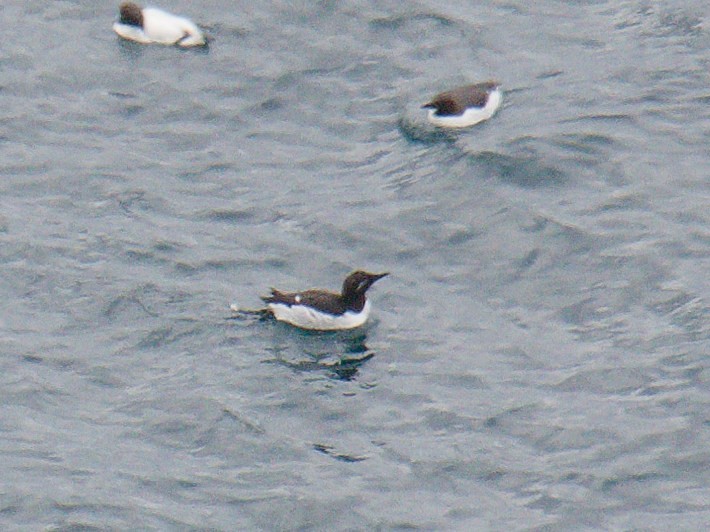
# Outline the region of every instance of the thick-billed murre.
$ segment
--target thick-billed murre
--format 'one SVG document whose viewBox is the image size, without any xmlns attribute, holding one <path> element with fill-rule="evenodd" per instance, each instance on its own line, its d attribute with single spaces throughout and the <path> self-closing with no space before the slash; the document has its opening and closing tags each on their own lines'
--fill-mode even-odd
<svg viewBox="0 0 710 532">
<path fill-rule="evenodd" d="M 492 117 L 502 102 L 502 95 L 499 83 L 492 81 L 485 82 L 456 88 L 436 95 L 427 103 L 421 107 L 429 110 L 428 119 L 434 125 L 442 127 L 459 128 L 471 126 Z"/>
<path fill-rule="evenodd" d="M 286 293 L 272 288 L 270 296 L 262 297 L 269 310 L 277 320 L 286 322 L 297 327 L 314 330 L 335 330 L 350 329 L 364 325 L 369 315 L 371 306 L 365 295 L 368 289 L 378 280 L 388 275 L 388 273 L 375 274 L 362 271 L 354 271 L 344 280 L 341 294 L 325 290 L 313 289 L 292 293 Z"/>
<path fill-rule="evenodd" d="M 134 41 L 144 44 L 154 43 L 183 46 L 184 47 L 206 45 L 206 40 L 201 30 L 189 19 L 177 16 L 156 8 L 142 8 L 133 2 L 124 2 L 119 5 L 120 19 L 112 25 L 114 30 L 121 38 Z"/>
</svg>

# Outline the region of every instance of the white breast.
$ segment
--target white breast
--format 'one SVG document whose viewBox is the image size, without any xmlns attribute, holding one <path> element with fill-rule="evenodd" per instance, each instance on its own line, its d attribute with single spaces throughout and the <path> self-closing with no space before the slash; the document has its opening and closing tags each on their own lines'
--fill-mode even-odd
<svg viewBox="0 0 710 532">
<path fill-rule="evenodd" d="M 369 315 L 371 306 L 369 301 L 366 301 L 365 305 L 360 313 L 348 311 L 341 315 L 335 316 L 325 313 L 320 312 L 310 307 L 299 305 L 288 306 L 280 303 L 270 303 L 268 306 L 277 320 L 286 322 L 290 324 L 301 328 L 313 330 L 336 330 L 351 329 L 363 325 L 366 321 Z"/>
<path fill-rule="evenodd" d="M 118 22 L 114 23 L 113 28 L 116 33 L 123 38 L 145 44 L 150 43 L 169 44 L 167 45 L 177 44 L 181 46 L 193 46 L 204 45 L 206 41 L 200 29 L 192 22 L 185 18 L 176 16 L 156 8 L 146 8 L 142 10 L 143 16 L 143 28 Z"/>
<path fill-rule="evenodd" d="M 429 121 L 434 125 L 442 127 L 459 128 L 471 126 L 488 119 L 492 117 L 501 104 L 502 96 L 500 89 L 496 89 L 489 94 L 487 102 L 483 108 L 468 108 L 462 115 L 452 116 L 437 116 L 434 109 L 429 109 L 428 116 Z"/>
</svg>

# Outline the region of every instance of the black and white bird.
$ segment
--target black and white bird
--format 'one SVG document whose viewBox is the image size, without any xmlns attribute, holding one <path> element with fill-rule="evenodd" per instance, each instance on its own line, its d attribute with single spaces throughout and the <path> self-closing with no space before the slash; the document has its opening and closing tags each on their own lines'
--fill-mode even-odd
<svg viewBox="0 0 710 532">
<path fill-rule="evenodd" d="M 286 293 L 272 288 L 270 296 L 261 297 L 267 305 L 268 310 L 276 319 L 304 329 L 317 330 L 340 330 L 356 328 L 364 324 L 368 318 L 371 306 L 365 295 L 368 289 L 378 280 L 388 275 L 388 273 L 375 274 L 362 271 L 354 271 L 344 280 L 341 293 L 337 293 L 325 290 L 315 289 L 292 293 Z"/>
<path fill-rule="evenodd" d="M 177 45 L 185 47 L 206 45 L 206 40 L 201 30 L 189 19 L 174 15 L 157 8 L 143 8 L 132 2 L 122 2 L 119 8 L 120 16 L 119 20 L 113 24 L 114 31 L 122 38 L 145 44 L 154 43 L 170 45 Z"/>
<path fill-rule="evenodd" d="M 436 95 L 427 103 L 421 107 L 428 110 L 428 118 L 431 123 L 439 127 L 461 128 L 470 126 L 491 118 L 499 107 L 502 100 L 502 94 L 499 83 L 491 81 L 456 88 Z"/>
</svg>

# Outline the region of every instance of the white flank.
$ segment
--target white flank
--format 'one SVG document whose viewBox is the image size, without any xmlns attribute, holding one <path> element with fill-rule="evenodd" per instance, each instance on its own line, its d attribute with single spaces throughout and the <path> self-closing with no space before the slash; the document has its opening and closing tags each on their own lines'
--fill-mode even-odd
<svg viewBox="0 0 710 532">
<path fill-rule="evenodd" d="M 500 89 L 495 89 L 489 95 L 487 102 L 483 108 L 468 108 L 462 115 L 450 116 L 437 116 L 434 109 L 429 109 L 428 114 L 428 118 L 431 123 L 437 126 L 443 127 L 458 128 L 468 127 L 491 118 L 499 107 L 502 100 L 502 94 Z"/>
<path fill-rule="evenodd" d="M 191 21 L 183 17 L 176 16 L 156 8 L 146 8 L 142 10 L 143 16 L 143 28 L 118 22 L 114 23 L 113 28 L 116 33 L 123 38 L 145 44 L 152 43 L 172 45 L 177 44 L 181 46 L 195 46 L 204 45 L 206 41 L 200 29 Z"/>
<path fill-rule="evenodd" d="M 358 313 L 347 311 L 343 314 L 338 316 L 331 315 L 303 305 L 296 305 L 288 306 L 284 304 L 276 303 L 270 303 L 268 306 L 273 313 L 276 319 L 304 329 L 328 331 L 326 330 L 336 330 L 351 329 L 363 325 L 366 321 L 369 315 L 371 306 L 368 299 L 362 311 Z"/>
</svg>

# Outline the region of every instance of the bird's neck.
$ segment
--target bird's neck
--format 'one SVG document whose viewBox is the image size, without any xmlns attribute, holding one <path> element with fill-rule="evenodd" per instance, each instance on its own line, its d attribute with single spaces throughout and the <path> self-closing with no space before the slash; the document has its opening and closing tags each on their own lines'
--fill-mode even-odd
<svg viewBox="0 0 710 532">
<path fill-rule="evenodd" d="M 362 311 L 365 305 L 366 301 L 365 294 L 359 293 L 352 294 L 344 294 L 342 295 L 345 305 L 348 310 L 352 310 L 358 312 Z"/>
</svg>

